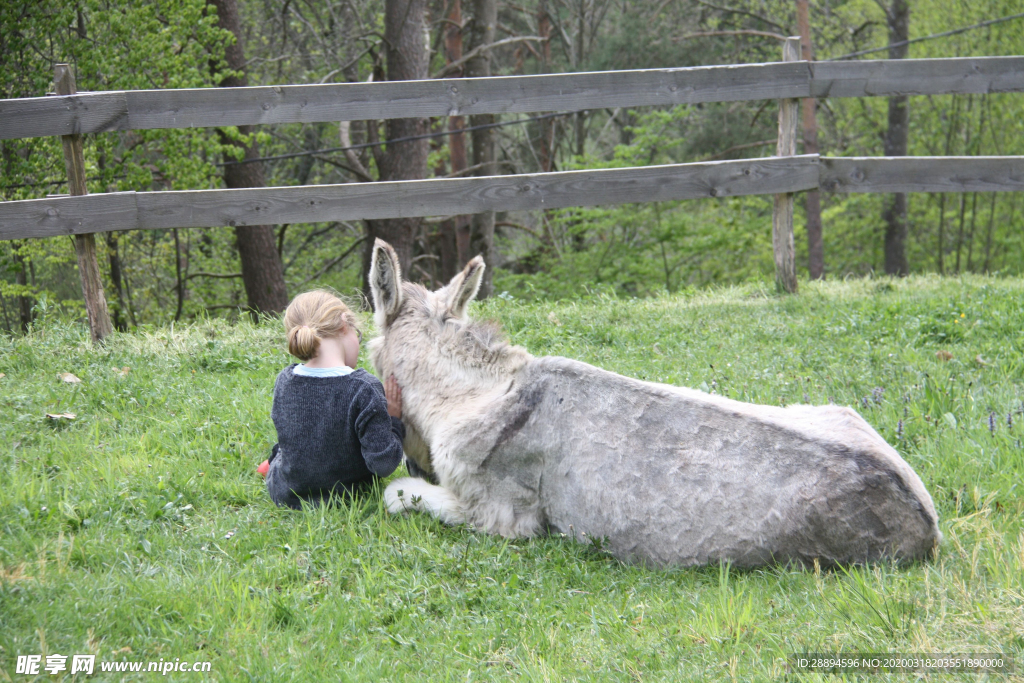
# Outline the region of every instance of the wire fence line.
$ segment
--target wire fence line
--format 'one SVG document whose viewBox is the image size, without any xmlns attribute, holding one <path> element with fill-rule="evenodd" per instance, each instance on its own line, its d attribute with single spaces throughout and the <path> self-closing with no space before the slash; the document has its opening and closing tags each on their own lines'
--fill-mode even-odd
<svg viewBox="0 0 1024 683">
<path fill-rule="evenodd" d="M 838 61 L 875 53 L 886 51 L 893 48 L 960 34 L 969 31 L 1017 19 L 1024 18 L 1024 12 L 995 19 L 988 20 L 971 25 L 912 39 L 895 42 L 881 47 L 858 51 L 839 56 L 826 59 L 820 61 Z"/>
<path fill-rule="evenodd" d="M 575 115 L 577 111 L 553 113 L 503 122 L 499 122 L 446 130 L 411 136 L 407 136 L 346 146 L 326 148 L 315 150 L 267 156 L 241 160 L 216 163 L 217 167 L 287 159 L 343 151 L 350 151 L 383 146 L 391 144 L 444 137 L 478 130 L 498 128 L 560 117 Z"/>
<path fill-rule="evenodd" d="M 234 161 L 218 162 L 212 165 L 219 167 L 289 159 L 322 154 L 357 150 L 425 139 L 438 138 L 478 130 L 498 128 L 573 115 L 580 112 L 572 111 L 553 113 L 507 121 L 465 127 L 454 130 L 437 131 L 430 133 L 352 145 L 317 149 L 285 154 L 264 156 Z M 0 186 L 0 190 L 33 187 L 55 186 L 68 183 L 66 179 L 49 181 L 41 181 L 33 183 L 23 183 Z M 89 177 L 87 181 L 104 180 L 100 177 Z M 111 179 L 124 179 L 124 175 L 111 176 Z"/>
</svg>

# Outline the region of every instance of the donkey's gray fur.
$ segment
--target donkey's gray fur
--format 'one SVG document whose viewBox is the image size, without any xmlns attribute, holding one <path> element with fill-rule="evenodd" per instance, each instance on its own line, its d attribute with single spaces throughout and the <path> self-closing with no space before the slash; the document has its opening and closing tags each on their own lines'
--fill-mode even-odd
<svg viewBox="0 0 1024 683">
<path fill-rule="evenodd" d="M 503 341 L 497 330 L 466 319 L 466 307 L 478 288 L 484 265 L 479 256 L 437 293 L 401 280 L 397 259 L 389 246 L 378 239 L 373 251 L 371 286 L 380 336 L 371 343 L 372 361 L 382 376 L 395 375 L 403 390 L 406 453 L 440 485 L 409 477 L 394 481 L 384 491 L 389 511 L 423 510 L 449 523 L 468 522 L 485 531 L 510 537 L 529 536 L 551 530 L 585 541 L 601 542 L 618 559 L 656 566 L 701 564 L 726 561 L 742 567 L 778 562 L 840 564 L 888 558 L 908 560 L 926 557 L 941 539 L 933 502 L 916 473 L 853 409 L 833 406 L 793 406 L 785 408 L 748 404 L 683 388 L 634 380 L 564 357 L 536 357 Z"/>
</svg>

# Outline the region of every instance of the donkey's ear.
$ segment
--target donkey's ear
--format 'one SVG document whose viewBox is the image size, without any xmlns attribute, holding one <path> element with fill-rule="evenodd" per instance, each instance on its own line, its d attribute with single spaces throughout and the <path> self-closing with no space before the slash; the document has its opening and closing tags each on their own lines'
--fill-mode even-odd
<svg viewBox="0 0 1024 683">
<path fill-rule="evenodd" d="M 375 241 L 371 257 L 370 284 L 375 313 L 375 319 L 378 329 L 383 329 L 393 320 L 401 307 L 402 301 L 401 271 L 397 255 L 392 247 L 378 237 Z"/>
<path fill-rule="evenodd" d="M 454 277 L 447 286 L 448 294 L 448 313 L 454 317 L 460 318 L 464 316 L 468 304 L 476 295 L 480 286 L 485 267 L 482 256 L 478 255 L 469 261 L 461 272 Z"/>
</svg>

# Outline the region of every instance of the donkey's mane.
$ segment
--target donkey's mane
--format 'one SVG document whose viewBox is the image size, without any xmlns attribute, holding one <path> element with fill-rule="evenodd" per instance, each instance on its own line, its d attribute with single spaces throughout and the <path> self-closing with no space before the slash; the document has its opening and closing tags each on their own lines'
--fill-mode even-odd
<svg viewBox="0 0 1024 683">
<path fill-rule="evenodd" d="M 465 335 L 473 340 L 484 350 L 491 353 L 501 353 L 511 346 L 499 322 L 491 320 L 475 320 L 469 319 L 461 329 L 461 334 Z"/>
<path fill-rule="evenodd" d="M 471 364 L 487 366 L 500 371 L 513 371 L 529 358 L 529 354 L 521 347 L 513 345 L 509 342 L 502 328 L 497 322 L 489 320 L 468 320 L 458 325 L 445 324 L 441 336 L 458 349 L 460 355 Z"/>
</svg>

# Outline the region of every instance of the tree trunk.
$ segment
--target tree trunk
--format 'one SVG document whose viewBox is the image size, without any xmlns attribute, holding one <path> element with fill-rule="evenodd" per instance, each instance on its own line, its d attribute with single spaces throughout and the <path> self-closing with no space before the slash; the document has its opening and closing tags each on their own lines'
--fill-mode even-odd
<svg viewBox="0 0 1024 683">
<path fill-rule="evenodd" d="M 885 273 L 890 275 L 905 276 L 909 271 L 905 248 L 907 233 L 907 197 L 904 192 L 892 195 L 883 213 L 885 225 L 885 244 L 884 267 Z M 885 156 L 906 156 L 908 148 L 908 131 L 909 121 L 908 96 L 902 95 L 889 98 L 888 127 L 884 143 Z M 908 39 L 910 9 L 908 0 L 893 0 L 887 15 L 889 30 L 889 43 L 894 44 Z M 908 46 L 904 44 L 889 47 L 889 59 L 904 59 L 908 52 Z"/>
<path fill-rule="evenodd" d="M 582 71 L 584 58 L 586 13 L 586 0 L 578 0 L 577 28 L 574 49 L 575 62 L 574 66 L 576 71 Z M 575 114 L 574 121 L 574 131 L 575 153 L 576 157 L 582 157 L 585 152 L 585 112 L 580 111 Z"/>
<path fill-rule="evenodd" d="M 955 272 L 958 276 L 961 271 L 961 252 L 962 248 L 966 213 L 966 195 L 962 192 L 959 196 L 960 207 L 959 216 L 959 224 L 958 228 L 956 246 Z"/>
<path fill-rule="evenodd" d="M 945 201 L 946 197 L 945 193 L 940 193 L 940 205 L 938 229 L 938 236 L 937 253 L 938 257 L 937 264 L 937 270 L 939 275 L 944 275 L 944 241 Z"/>
<path fill-rule="evenodd" d="M 944 263 L 945 239 L 945 216 L 946 194 L 940 193 L 940 205 L 938 230 L 937 259 L 938 275 L 944 275 L 945 267 Z M 949 121 L 946 137 L 944 156 L 949 156 L 951 152 L 954 134 L 959 125 L 961 97 L 953 94 L 952 99 L 953 112 L 952 116 L 947 117 Z"/>
<path fill-rule="evenodd" d="M 968 246 L 966 264 L 966 268 L 967 272 L 973 272 L 972 262 L 976 223 L 977 210 L 977 192 L 972 193 L 970 230 L 968 238 Z"/>
<path fill-rule="evenodd" d="M 486 298 L 493 293 L 493 271 L 495 266 L 494 229 L 495 218 L 493 211 L 474 215 L 472 222 L 473 251 L 482 254 L 487 265 L 477 298 Z M 473 15 L 468 46 L 470 50 L 494 42 L 495 30 L 497 22 L 497 0 L 473 0 Z M 472 130 L 473 164 L 479 166 L 478 176 L 496 175 L 493 129 Z M 466 77 L 485 77 L 491 75 L 490 51 L 483 51 L 479 56 L 466 64 Z M 470 116 L 470 127 L 490 124 L 496 120 L 492 114 Z"/>
<path fill-rule="evenodd" d="M 281 259 L 277 251 L 273 227 L 269 225 L 235 226 L 235 233 L 249 309 L 254 313 L 280 313 L 287 306 L 288 298 Z M 225 52 L 227 66 L 236 73 L 223 79 L 219 85 L 223 87 L 243 87 L 248 85 L 245 70 L 244 49 L 236 0 L 208 0 L 217 12 L 219 27 L 230 31 L 236 38 L 235 42 L 227 47 Z M 224 180 L 227 188 L 265 187 L 264 169 L 261 162 L 240 164 L 231 164 L 224 167 Z M 259 150 L 255 139 L 249 144 L 230 138 L 225 131 L 219 131 L 221 143 L 243 148 L 245 160 L 259 158 Z M 245 137 L 253 133 L 253 126 L 238 126 L 239 133 Z"/>
<path fill-rule="evenodd" d="M 551 38 L 553 31 L 547 0 L 540 0 L 538 7 L 537 21 L 539 30 L 538 35 L 543 38 L 540 48 L 541 73 L 551 73 Z M 555 170 L 554 148 L 555 118 L 551 117 L 539 120 L 540 128 L 539 159 L 542 172 L 551 172 Z M 536 260 L 540 254 L 552 251 L 554 246 L 554 236 L 550 226 L 555 217 L 550 210 L 544 210 L 541 215 L 541 224 L 540 247 L 535 254 L 530 256 L 529 260 Z"/>
<path fill-rule="evenodd" d="M 550 39 L 552 31 L 552 26 L 546 0 L 540 0 L 537 17 L 539 31 L 538 35 L 544 39 L 541 45 L 541 73 L 548 73 L 550 69 Z M 540 120 L 541 141 L 539 149 L 541 172 L 551 172 L 554 166 L 553 161 L 553 149 L 554 119 L 548 118 Z"/>
<path fill-rule="evenodd" d="M 122 332 L 127 331 L 128 327 L 125 318 L 125 307 L 122 282 L 122 271 L 119 253 L 119 240 L 117 232 L 109 232 L 104 235 L 106 240 L 110 278 L 116 295 L 116 302 L 112 307 L 112 319 L 115 329 Z"/>
<path fill-rule="evenodd" d="M 991 194 L 990 214 L 987 231 L 987 234 L 985 246 L 985 253 L 982 272 L 989 275 L 989 268 L 992 240 L 994 220 L 994 212 L 996 200 L 996 193 Z"/>
<path fill-rule="evenodd" d="M 808 256 L 809 275 L 811 279 L 824 279 L 825 274 L 820 203 L 820 194 L 816 188 L 805 193 L 805 207 L 807 222 Z M 816 117 L 816 98 L 808 98 L 801 100 L 804 154 L 817 154 L 819 150 Z M 808 0 L 797 0 L 797 15 L 799 32 L 801 39 L 801 59 L 813 62 L 814 56 L 810 33 Z"/>
<path fill-rule="evenodd" d="M 471 249 L 471 216 L 461 215 L 451 218 L 442 225 L 441 278 L 446 283 L 472 258 Z M 463 48 L 461 0 L 452 0 L 445 35 L 446 62 L 450 64 L 462 58 Z M 468 167 L 465 133 L 455 132 L 448 137 L 451 174 L 459 174 Z M 461 131 L 465 126 L 465 118 L 461 116 L 451 116 L 448 121 L 449 131 Z M 461 68 L 450 77 L 461 77 L 465 69 Z"/>
<path fill-rule="evenodd" d="M 385 0 L 385 14 L 386 78 L 390 81 L 427 79 L 428 75 L 428 59 L 427 46 L 424 41 L 426 0 Z M 411 271 L 413 238 L 423 218 L 368 220 L 363 262 L 363 280 L 365 292 L 369 293 L 369 269 L 374 240 L 378 237 L 388 242 L 396 251 L 402 271 L 406 278 L 413 279 Z M 414 180 L 426 178 L 429 147 L 428 139 L 423 139 L 386 145 L 385 149 L 373 148 L 381 181 Z M 386 122 L 386 140 L 392 140 L 396 138 L 426 134 L 428 125 L 425 118 L 391 119 Z"/>
<path fill-rule="evenodd" d="M 16 284 L 26 287 L 28 286 L 28 265 L 18 250 L 19 246 L 18 242 L 11 242 L 14 260 L 16 265 L 15 278 Z M 21 293 L 18 297 L 20 325 L 23 332 L 27 332 L 32 321 L 32 298 Z"/>
</svg>

